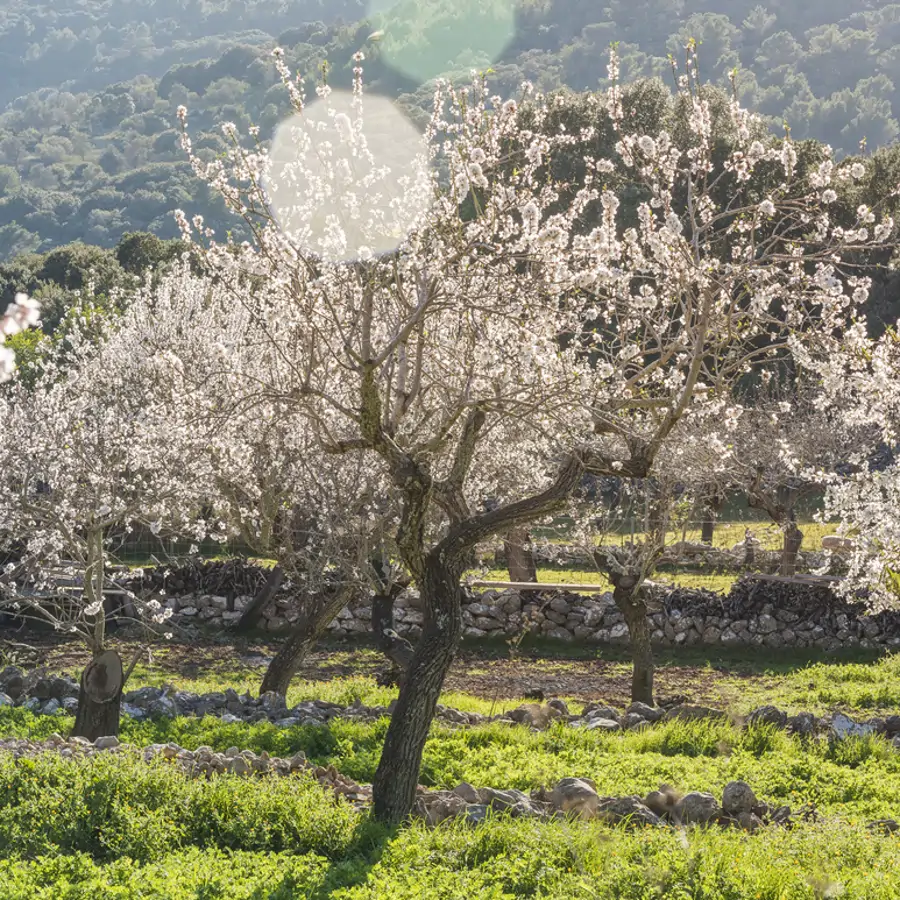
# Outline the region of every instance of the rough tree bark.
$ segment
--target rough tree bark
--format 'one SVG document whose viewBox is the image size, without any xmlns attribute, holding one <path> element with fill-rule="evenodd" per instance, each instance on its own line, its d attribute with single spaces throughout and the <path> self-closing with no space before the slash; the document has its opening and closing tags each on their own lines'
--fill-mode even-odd
<svg viewBox="0 0 900 900">
<path fill-rule="evenodd" d="M 351 593 L 349 589 L 333 589 L 326 594 L 303 603 L 300 617 L 292 632 L 268 666 L 260 688 L 260 693 L 273 692 L 285 696 L 291 681 L 299 668 L 326 630 L 328 626 L 347 603 Z"/>
<path fill-rule="evenodd" d="M 234 630 L 239 633 L 245 633 L 256 627 L 266 607 L 274 595 L 280 588 L 284 578 L 284 570 L 280 565 L 276 565 L 269 573 L 265 582 L 251 602 L 243 612 Z"/>
<path fill-rule="evenodd" d="M 536 566 L 533 553 L 527 546 L 530 538 L 525 528 L 519 528 L 509 531 L 504 539 L 504 549 L 510 581 L 524 583 L 537 583 L 537 577 Z"/>
<path fill-rule="evenodd" d="M 632 575 L 610 575 L 614 586 L 613 597 L 617 607 L 624 617 L 628 630 L 633 663 L 631 702 L 639 702 L 654 705 L 653 693 L 655 668 L 651 640 L 651 634 L 646 603 L 639 595 L 640 580 Z"/>
<path fill-rule="evenodd" d="M 398 823 L 406 819 L 414 805 L 423 751 L 441 690 L 462 634 L 461 580 L 468 552 L 480 541 L 557 511 L 578 484 L 584 470 L 581 456 L 570 457 L 548 490 L 522 501 L 475 516 L 469 515 L 462 493 L 463 481 L 474 443 L 466 446 L 485 420 L 482 412 L 476 410 L 464 429 L 458 457 L 448 480 L 433 486 L 427 476 L 412 466 L 396 473 L 406 492 L 406 503 L 398 535 L 398 545 L 418 585 L 425 604 L 424 630 L 412 658 L 387 732 L 380 762 L 373 781 L 373 813 L 381 822 Z M 453 522 L 445 539 L 424 554 L 424 522 L 433 491 Z"/>
<path fill-rule="evenodd" d="M 117 736 L 119 731 L 121 700 L 124 681 L 124 673 L 121 658 L 115 650 L 106 650 L 93 658 L 83 671 L 80 684 L 78 709 L 72 735 L 85 738 L 91 741 L 104 736 Z"/>
<path fill-rule="evenodd" d="M 725 500 L 723 493 L 714 486 L 708 486 L 702 495 L 700 500 L 701 522 L 701 543 L 713 545 L 715 527 L 721 510 Z"/>
<path fill-rule="evenodd" d="M 427 598 L 423 633 L 407 671 L 385 740 L 380 762 L 373 781 L 373 804 L 376 817 L 383 821 L 396 823 L 406 818 L 414 804 L 423 751 L 442 687 L 462 634 L 461 592 L 460 582 L 463 570 L 461 559 L 447 558 L 440 544 L 426 558 L 421 588 L 422 596 Z"/>
</svg>

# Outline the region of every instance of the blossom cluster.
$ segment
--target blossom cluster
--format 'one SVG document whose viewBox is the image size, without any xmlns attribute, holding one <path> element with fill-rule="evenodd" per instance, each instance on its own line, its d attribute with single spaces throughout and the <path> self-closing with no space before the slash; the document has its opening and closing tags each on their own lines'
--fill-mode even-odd
<svg viewBox="0 0 900 900">
<path fill-rule="evenodd" d="M 12 349 L 3 345 L 4 340 L 28 328 L 38 325 L 40 321 L 40 306 L 36 301 L 23 293 L 18 293 L 0 320 L 0 382 L 7 380 L 11 377 L 15 369 L 15 355 Z"/>
</svg>

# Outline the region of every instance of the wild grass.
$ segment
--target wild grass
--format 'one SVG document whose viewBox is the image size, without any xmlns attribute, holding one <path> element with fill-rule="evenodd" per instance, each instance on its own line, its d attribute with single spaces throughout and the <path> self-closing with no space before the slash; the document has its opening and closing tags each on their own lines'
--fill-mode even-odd
<svg viewBox="0 0 900 900">
<path fill-rule="evenodd" d="M 671 584 L 682 587 L 708 590 L 727 593 L 738 576 L 733 574 L 704 573 L 666 570 L 657 572 L 653 577 L 654 581 Z M 612 586 L 605 574 L 594 570 L 561 566 L 557 567 L 545 565 L 536 570 L 538 584 L 548 583 L 602 585 L 605 590 L 612 591 Z M 485 570 L 471 571 L 466 575 L 480 580 L 505 582 L 509 580 L 508 569 L 492 568 Z"/>
<path fill-rule="evenodd" d="M 110 897 L 119 900 L 451 900 L 533 898 L 543 900 L 762 900 L 818 900 L 840 897 L 844 900 L 897 900 L 900 886 L 896 876 L 900 839 L 867 831 L 862 825 L 835 820 L 789 830 L 772 827 L 751 835 L 714 828 L 689 830 L 647 829 L 631 832 L 594 823 L 561 822 L 543 823 L 497 815 L 475 829 L 456 822 L 430 831 L 420 824 L 392 832 L 371 829 L 341 857 L 190 847 L 140 862 L 127 857 L 100 862 L 84 852 L 65 856 L 45 855 L 32 859 L 16 858 L 0 862 L 0 895 L 6 900 L 91 900 Z"/>
<path fill-rule="evenodd" d="M 524 727 L 495 723 L 464 729 L 434 724 L 426 747 L 421 776 L 422 784 L 450 789 L 461 781 L 486 786 L 531 790 L 569 776 L 592 778 L 602 794 L 619 795 L 647 792 L 666 782 L 681 790 L 720 790 L 729 780 L 746 779 L 764 800 L 795 805 L 814 801 L 824 812 L 872 818 L 900 816 L 900 755 L 880 736 L 835 743 L 826 740 L 804 741 L 768 727 L 737 728 L 729 722 L 674 722 L 664 723 L 644 731 L 609 734 L 557 725 L 541 733 Z M 332 766 L 358 781 L 370 782 L 377 767 L 388 719 L 366 723 L 339 719 L 328 725 L 279 728 L 267 722 L 227 724 L 212 716 L 139 722 L 125 720 L 121 739 L 138 746 L 173 741 L 190 749 L 206 745 L 222 752 L 231 745 L 286 757 L 302 750 L 315 763 Z M 21 710 L 0 710 L 0 728 L 5 734 L 46 735 L 46 721 Z M 1 779 L 13 777 L 0 765 L 0 795 L 4 789 Z M 65 807 L 65 816 L 71 818 L 74 810 Z M 70 722 L 55 720 L 60 729 Z"/>
</svg>

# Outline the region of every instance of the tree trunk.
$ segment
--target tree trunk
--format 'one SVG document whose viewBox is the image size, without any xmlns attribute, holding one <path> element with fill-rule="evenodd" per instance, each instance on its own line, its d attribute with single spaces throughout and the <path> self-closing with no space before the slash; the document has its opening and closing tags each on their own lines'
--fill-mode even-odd
<svg viewBox="0 0 900 900">
<path fill-rule="evenodd" d="M 394 583 L 386 589 L 375 594 L 372 603 L 372 627 L 376 643 L 392 665 L 393 671 L 386 672 L 382 683 L 402 686 L 405 679 L 405 674 L 412 660 L 413 652 L 412 645 L 393 630 L 393 607 L 395 599 L 402 591 L 405 585 Z"/>
<path fill-rule="evenodd" d="M 785 527 L 784 538 L 780 575 L 790 577 L 796 574 L 797 564 L 797 558 L 803 539 L 803 533 L 797 526 L 795 522 L 791 521 Z"/>
<path fill-rule="evenodd" d="M 104 736 L 117 736 L 119 732 L 120 712 L 124 676 L 121 658 L 116 651 L 108 650 L 95 656 L 83 671 L 80 684 L 78 709 L 72 735 L 85 738 L 91 741 Z"/>
<path fill-rule="evenodd" d="M 462 564 L 448 561 L 437 548 L 426 557 L 424 575 L 420 587 L 426 602 L 426 617 L 422 635 L 411 662 L 388 728 L 380 761 L 373 782 L 373 807 L 376 818 L 386 823 L 399 823 L 407 817 L 414 805 L 423 751 L 443 684 L 462 634 L 461 589 Z"/>
<path fill-rule="evenodd" d="M 646 603 L 637 596 L 636 588 L 623 578 L 619 586 L 615 587 L 613 596 L 617 607 L 625 619 L 628 628 L 633 662 L 632 688 L 631 697 L 632 702 L 641 702 L 653 706 L 654 662 Z"/>
<path fill-rule="evenodd" d="M 284 578 L 284 571 L 280 565 L 276 565 L 270 572 L 264 584 L 242 614 L 234 629 L 237 633 L 245 633 L 256 627 L 266 607 L 274 595 L 280 588 Z"/>
<path fill-rule="evenodd" d="M 702 519 L 701 524 L 701 543 L 712 545 L 714 538 L 714 532 L 719 513 L 724 503 L 724 497 L 718 492 L 710 488 L 701 498 Z"/>
<path fill-rule="evenodd" d="M 286 696 L 291 681 L 299 668 L 327 628 L 348 601 L 351 592 L 345 589 L 335 589 L 327 594 L 303 604 L 300 617 L 293 631 L 268 666 L 260 688 L 260 693 L 271 692 Z"/>
<path fill-rule="evenodd" d="M 509 532 L 504 539 L 504 547 L 510 582 L 537 583 L 536 565 L 532 551 L 525 546 L 529 540 L 529 536 L 525 528 L 517 528 Z"/>
</svg>

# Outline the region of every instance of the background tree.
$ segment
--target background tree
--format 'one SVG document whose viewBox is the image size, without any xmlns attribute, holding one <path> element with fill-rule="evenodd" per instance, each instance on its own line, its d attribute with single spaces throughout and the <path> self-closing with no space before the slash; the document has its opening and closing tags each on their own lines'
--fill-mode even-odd
<svg viewBox="0 0 900 900">
<path fill-rule="evenodd" d="M 107 617 L 113 610 L 106 595 L 111 542 L 117 532 L 139 522 L 159 531 L 163 522 L 183 529 L 200 528 L 193 520 L 204 479 L 188 433 L 176 431 L 161 406 L 160 384 L 148 369 L 142 382 L 123 380 L 124 366 L 73 332 L 67 343 L 78 364 L 69 361 L 63 372 L 47 357 L 34 387 L 16 383 L 0 400 L 0 538 L 21 543 L 19 563 L 3 580 L 4 605 L 80 637 L 92 655 L 83 673 L 75 733 L 89 739 L 118 732 L 121 691 L 128 674 L 117 652 L 108 646 Z M 125 604 L 125 616 L 153 625 L 162 623 L 168 614 L 155 599 L 145 603 L 129 595 Z M 59 575 L 77 580 L 81 590 L 60 597 L 55 584 Z"/>
</svg>

